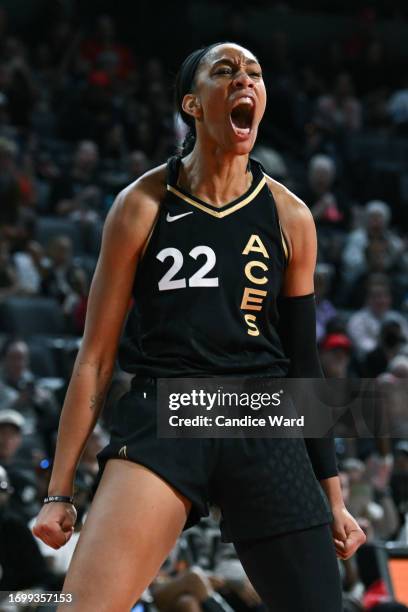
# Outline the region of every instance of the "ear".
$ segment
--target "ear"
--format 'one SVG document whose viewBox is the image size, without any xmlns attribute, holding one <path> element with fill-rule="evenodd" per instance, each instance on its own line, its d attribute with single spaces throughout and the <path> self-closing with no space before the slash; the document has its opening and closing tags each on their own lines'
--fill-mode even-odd
<svg viewBox="0 0 408 612">
<path fill-rule="evenodd" d="M 202 110 L 201 105 L 198 98 L 195 94 L 186 94 L 183 99 L 182 106 L 183 110 L 194 118 L 199 120 L 202 116 Z"/>
</svg>

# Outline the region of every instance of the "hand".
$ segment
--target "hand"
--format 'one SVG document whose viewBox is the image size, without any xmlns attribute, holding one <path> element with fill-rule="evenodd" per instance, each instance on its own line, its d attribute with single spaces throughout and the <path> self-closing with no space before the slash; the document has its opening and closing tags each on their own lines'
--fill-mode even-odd
<svg viewBox="0 0 408 612">
<path fill-rule="evenodd" d="M 208 578 L 213 589 L 217 591 L 223 588 L 224 587 L 226 582 L 224 578 L 215 574 L 212 574 L 208 576 Z"/>
<path fill-rule="evenodd" d="M 32 403 L 32 398 L 33 392 L 32 388 L 28 386 L 24 389 L 20 391 L 18 396 L 14 401 L 12 407 L 19 411 L 24 408 L 28 405 Z"/>
<path fill-rule="evenodd" d="M 332 524 L 332 530 L 337 556 L 339 558 L 345 560 L 351 557 L 361 545 L 365 543 L 366 537 L 363 531 L 356 521 L 344 506 L 332 509 L 334 520 Z"/>
<path fill-rule="evenodd" d="M 65 545 L 71 538 L 77 518 L 77 511 L 73 505 L 65 502 L 51 502 L 53 503 L 44 504 L 37 518 L 32 530 L 33 534 L 40 539 L 46 544 L 54 549 L 58 549 Z"/>
<path fill-rule="evenodd" d="M 45 257 L 44 249 L 41 244 L 33 240 L 27 244 L 26 250 L 30 255 L 34 263 L 37 267 L 41 266 L 43 258 Z"/>
<path fill-rule="evenodd" d="M 261 603 L 261 600 L 258 594 L 253 587 L 249 580 L 249 579 L 245 578 L 239 590 L 237 591 L 242 600 L 246 603 L 248 607 L 252 607 Z"/>
</svg>

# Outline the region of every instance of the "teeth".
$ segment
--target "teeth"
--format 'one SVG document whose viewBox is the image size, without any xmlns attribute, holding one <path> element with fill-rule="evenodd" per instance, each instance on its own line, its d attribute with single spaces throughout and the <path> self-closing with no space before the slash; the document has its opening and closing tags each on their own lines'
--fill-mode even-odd
<svg viewBox="0 0 408 612">
<path fill-rule="evenodd" d="M 253 102 L 252 98 L 248 97 L 243 97 L 241 98 L 240 98 L 234 106 L 234 107 L 238 106 L 242 104 L 249 104 L 249 105 L 253 106 L 254 102 Z"/>
</svg>

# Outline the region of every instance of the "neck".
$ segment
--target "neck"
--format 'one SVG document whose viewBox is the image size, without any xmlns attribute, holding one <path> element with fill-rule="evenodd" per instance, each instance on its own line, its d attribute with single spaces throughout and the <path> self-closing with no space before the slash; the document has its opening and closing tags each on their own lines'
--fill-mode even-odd
<svg viewBox="0 0 408 612">
<path fill-rule="evenodd" d="M 249 155 L 239 155 L 227 153 L 216 146 L 212 147 L 204 147 L 198 140 L 193 150 L 184 160 L 180 170 L 179 184 L 188 191 L 203 200 L 217 206 L 221 206 L 239 197 L 248 190 L 252 181 L 251 173 L 247 172 L 248 160 Z"/>
</svg>

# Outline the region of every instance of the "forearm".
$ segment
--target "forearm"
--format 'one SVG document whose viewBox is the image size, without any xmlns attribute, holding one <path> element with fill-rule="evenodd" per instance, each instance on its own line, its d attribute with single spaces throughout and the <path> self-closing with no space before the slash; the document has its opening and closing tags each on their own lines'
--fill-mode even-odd
<svg viewBox="0 0 408 612">
<path fill-rule="evenodd" d="M 58 435 L 52 473 L 48 490 L 48 494 L 72 495 L 74 478 L 77 466 L 88 439 L 98 419 L 111 378 L 113 366 L 103 366 L 96 362 L 88 360 L 78 355 L 74 368 L 59 421 Z"/>
<path fill-rule="evenodd" d="M 340 480 L 339 476 L 335 476 L 329 478 L 320 480 L 320 483 L 325 493 L 330 505 L 332 509 L 344 507 L 344 502 L 342 493 Z"/>
</svg>

